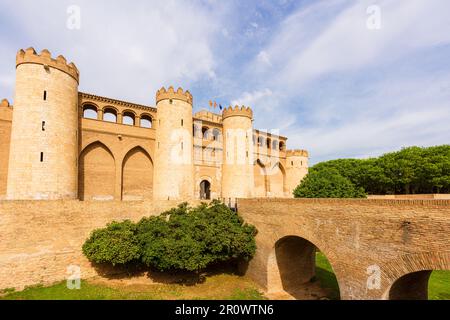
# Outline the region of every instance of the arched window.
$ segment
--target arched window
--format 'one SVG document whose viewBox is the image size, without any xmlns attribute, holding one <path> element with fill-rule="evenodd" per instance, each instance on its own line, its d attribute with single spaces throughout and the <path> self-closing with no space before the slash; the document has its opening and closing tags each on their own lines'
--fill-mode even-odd
<svg viewBox="0 0 450 320">
<path fill-rule="evenodd" d="M 90 119 L 97 119 L 97 109 L 94 105 L 88 104 L 87 104 L 83 106 L 83 118 Z"/>
<path fill-rule="evenodd" d="M 279 144 L 279 149 L 280 151 L 284 151 L 285 149 L 285 143 L 281 141 Z"/>
<path fill-rule="evenodd" d="M 278 140 L 273 140 L 272 145 L 272 149 L 277 150 L 278 148 Z"/>
<path fill-rule="evenodd" d="M 125 112 L 123 115 L 122 123 L 126 125 L 129 125 L 134 126 L 135 122 L 135 115 L 133 113 L 129 112 Z"/>
<path fill-rule="evenodd" d="M 213 129 L 213 140 L 216 141 L 220 141 L 220 137 L 221 133 L 219 129 Z"/>
<path fill-rule="evenodd" d="M 142 115 L 140 119 L 140 127 L 145 128 L 152 128 L 152 118 L 150 116 L 146 115 Z"/>
<path fill-rule="evenodd" d="M 209 138 L 209 128 L 207 127 L 202 127 L 202 133 L 203 139 L 208 140 Z"/>
<path fill-rule="evenodd" d="M 117 121 L 117 113 L 114 109 L 108 108 L 104 110 L 103 119 L 103 120 L 107 122 L 111 122 L 116 123 Z"/>
<path fill-rule="evenodd" d="M 265 138 L 261 136 L 259 137 L 258 138 L 258 146 L 260 147 L 264 146 L 265 139 L 263 139 Z"/>
<path fill-rule="evenodd" d="M 271 140 L 272 139 L 268 138 L 267 137 L 266 144 L 267 149 L 270 149 L 271 145 Z"/>
</svg>

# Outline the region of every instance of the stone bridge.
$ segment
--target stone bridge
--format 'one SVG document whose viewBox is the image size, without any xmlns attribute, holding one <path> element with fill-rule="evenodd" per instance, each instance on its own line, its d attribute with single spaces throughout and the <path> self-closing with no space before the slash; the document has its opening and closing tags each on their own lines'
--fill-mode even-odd
<svg viewBox="0 0 450 320">
<path fill-rule="evenodd" d="M 257 241 L 257 254 L 247 267 L 247 274 L 269 292 L 291 292 L 294 297 L 297 289 L 309 282 L 315 273 L 315 251 L 319 250 L 328 258 L 338 281 L 341 299 L 427 299 L 428 281 L 432 270 L 450 270 L 450 200 L 374 200 L 274 199 L 240 199 L 238 203 L 239 212 L 247 222 L 256 226 L 258 230 Z"/>
</svg>

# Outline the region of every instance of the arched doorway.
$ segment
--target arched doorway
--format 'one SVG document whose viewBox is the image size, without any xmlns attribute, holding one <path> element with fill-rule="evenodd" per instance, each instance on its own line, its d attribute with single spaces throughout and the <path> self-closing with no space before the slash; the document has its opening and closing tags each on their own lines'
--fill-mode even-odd
<svg viewBox="0 0 450 320">
<path fill-rule="evenodd" d="M 105 145 L 100 142 L 95 142 L 84 149 L 81 154 L 79 160 L 79 196 L 80 200 L 113 200 L 115 192 L 115 160 L 112 153 Z"/>
<path fill-rule="evenodd" d="M 127 153 L 124 159 L 122 169 L 122 200 L 151 200 L 153 197 L 153 165 L 150 155 L 141 147 L 135 147 Z"/>
<path fill-rule="evenodd" d="M 203 200 L 210 200 L 211 198 L 211 185 L 209 181 L 205 180 L 203 180 L 200 184 L 200 199 Z"/>
<path fill-rule="evenodd" d="M 267 175 L 266 168 L 259 159 L 255 162 L 254 167 L 254 193 L 255 197 L 259 198 L 268 196 L 267 195 L 268 187 Z"/>
<path fill-rule="evenodd" d="M 268 288 L 271 295 L 284 299 L 291 298 L 303 300 L 328 299 L 339 299 L 339 288 L 336 277 L 333 272 L 331 266 L 323 253 L 311 242 L 303 238 L 296 236 L 286 236 L 277 241 L 268 262 Z"/>
<path fill-rule="evenodd" d="M 273 197 L 284 197 L 286 189 L 285 186 L 285 172 L 281 164 L 280 163 L 276 163 L 272 168 L 270 172 L 269 178 L 270 184 L 270 195 Z"/>
</svg>

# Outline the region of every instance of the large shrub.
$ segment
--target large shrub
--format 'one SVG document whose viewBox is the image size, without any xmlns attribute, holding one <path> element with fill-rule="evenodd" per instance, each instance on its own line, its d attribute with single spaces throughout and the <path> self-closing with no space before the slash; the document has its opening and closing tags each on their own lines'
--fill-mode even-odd
<svg viewBox="0 0 450 320">
<path fill-rule="evenodd" d="M 301 183 L 294 191 L 294 196 L 297 198 L 361 198 L 366 197 L 366 195 L 363 188 L 357 187 L 347 178 L 340 175 L 338 171 L 334 169 L 326 169 L 318 171 L 313 171 L 308 174 Z"/>
<path fill-rule="evenodd" d="M 147 266 L 161 270 L 178 270 L 199 271 L 214 263 L 237 260 L 249 260 L 254 254 L 256 250 L 255 240 L 256 230 L 253 226 L 245 224 L 241 218 L 226 206 L 216 201 L 209 205 L 203 204 L 194 208 L 189 208 L 185 203 L 156 217 L 144 218 L 132 227 L 133 233 L 129 239 L 121 239 L 107 242 L 103 237 L 98 237 L 98 233 L 102 234 L 110 227 L 95 231 L 85 245 L 103 248 L 103 243 L 107 243 L 118 248 L 128 247 L 123 242 L 131 241 L 139 249 L 138 259 Z M 83 250 L 89 259 L 98 262 L 92 259 L 97 256 L 89 255 Z M 102 259 L 102 262 L 114 263 L 112 260 Z M 104 233 L 106 239 L 109 233 Z M 131 259 L 126 262 L 134 261 Z"/>
<path fill-rule="evenodd" d="M 128 220 L 121 222 L 113 222 L 108 224 L 106 228 L 100 229 L 93 231 L 89 239 L 84 244 L 82 248 L 84 255 L 91 261 L 97 263 L 109 263 L 113 265 L 124 264 L 140 259 L 140 248 L 137 236 L 137 229 L 135 224 Z"/>
</svg>

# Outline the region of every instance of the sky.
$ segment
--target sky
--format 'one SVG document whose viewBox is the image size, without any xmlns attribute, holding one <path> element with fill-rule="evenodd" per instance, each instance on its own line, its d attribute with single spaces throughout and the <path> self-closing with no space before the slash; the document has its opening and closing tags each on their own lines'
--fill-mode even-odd
<svg viewBox="0 0 450 320">
<path fill-rule="evenodd" d="M 46 47 L 55 57 L 61 54 L 75 63 L 80 71 L 80 91 L 154 106 L 156 91 L 163 86 L 183 87 L 193 94 L 195 111 L 207 108 L 210 99 L 224 106 L 240 104 L 254 109 L 254 128 L 277 132 L 288 137 L 288 149 L 308 149 L 312 163 L 340 158 L 367 158 L 410 146 L 430 146 L 450 143 L 450 0 L 255 0 L 243 1 L 231 0 L 165 1 L 43 0 L 0 0 L 0 98 L 6 98 L 13 102 L 15 75 L 15 56 L 17 51 L 32 46 L 39 52 Z"/>
</svg>

